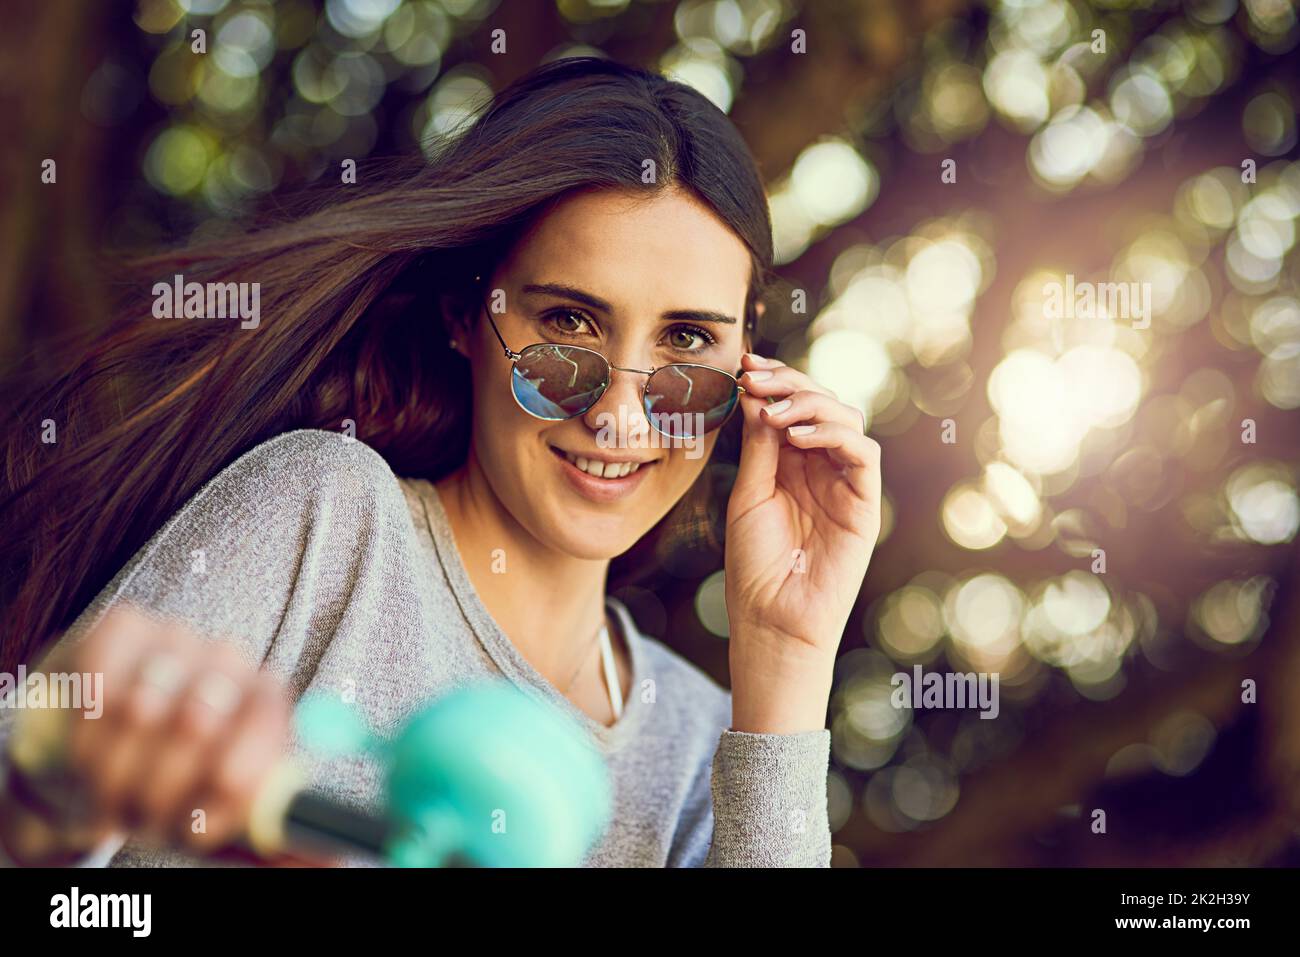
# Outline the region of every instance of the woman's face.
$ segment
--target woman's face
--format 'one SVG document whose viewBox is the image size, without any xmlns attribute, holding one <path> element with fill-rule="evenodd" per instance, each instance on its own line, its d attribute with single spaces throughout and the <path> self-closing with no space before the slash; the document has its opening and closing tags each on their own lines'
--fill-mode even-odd
<svg viewBox="0 0 1300 957">
<path fill-rule="evenodd" d="M 487 283 L 487 298 L 497 289 L 506 312 L 493 314 L 504 342 L 517 353 L 537 341 L 581 345 L 603 354 L 613 366 L 644 370 L 675 362 L 700 363 L 736 373 L 745 350 L 744 309 L 751 267 L 748 248 L 713 212 L 683 191 L 667 190 L 646 196 L 603 190 L 570 194 L 535 224 Z M 627 550 L 673 507 L 692 484 L 710 457 L 719 431 L 713 430 L 687 447 L 650 430 L 642 400 L 646 375 L 614 369 L 608 389 L 585 415 L 562 421 L 545 421 L 524 413 L 511 394 L 511 367 L 487 319 L 485 306 L 458 347 L 471 361 L 473 385 L 473 446 L 493 492 L 520 525 L 539 540 L 565 553 L 584 559 L 608 559 Z M 614 481 L 590 475 L 593 460 L 615 475 L 636 463 L 636 471 Z M 580 456 L 588 460 L 586 474 L 568 459 Z"/>
</svg>

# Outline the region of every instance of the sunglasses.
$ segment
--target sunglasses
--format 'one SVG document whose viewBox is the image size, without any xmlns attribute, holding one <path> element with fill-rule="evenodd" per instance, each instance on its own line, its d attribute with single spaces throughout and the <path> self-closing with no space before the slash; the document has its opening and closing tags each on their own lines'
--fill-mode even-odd
<svg viewBox="0 0 1300 957">
<path fill-rule="evenodd" d="M 543 420 L 558 421 L 581 416 L 593 407 L 609 387 L 614 369 L 648 376 L 641 396 L 648 421 L 660 433 L 674 439 L 694 439 L 718 428 L 730 418 L 744 389 L 736 377 L 720 369 L 702 364 L 675 363 L 644 370 L 614 366 L 600 353 L 584 347 L 543 342 L 532 344 L 518 353 L 508 348 L 485 301 L 486 314 L 507 358 L 512 362 L 511 389 L 517 403 L 526 413 Z"/>
</svg>

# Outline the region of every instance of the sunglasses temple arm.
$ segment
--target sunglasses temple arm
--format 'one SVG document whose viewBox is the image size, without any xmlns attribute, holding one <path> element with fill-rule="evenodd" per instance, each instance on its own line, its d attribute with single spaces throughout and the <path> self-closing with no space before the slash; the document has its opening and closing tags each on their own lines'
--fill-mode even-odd
<svg viewBox="0 0 1300 957">
<path fill-rule="evenodd" d="M 501 335 L 492 316 L 491 309 L 487 307 L 487 302 L 483 302 L 484 309 L 493 330 L 504 351 L 506 358 L 514 360 L 518 358 L 518 354 L 514 353 L 508 346 Z"/>
</svg>

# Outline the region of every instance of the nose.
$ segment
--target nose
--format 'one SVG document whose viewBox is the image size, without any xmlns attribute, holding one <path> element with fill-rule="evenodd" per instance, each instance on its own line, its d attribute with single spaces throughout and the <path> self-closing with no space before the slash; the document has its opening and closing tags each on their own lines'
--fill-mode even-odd
<svg viewBox="0 0 1300 957">
<path fill-rule="evenodd" d="M 645 447 L 651 428 L 645 413 L 643 398 L 645 386 L 648 376 L 636 367 L 616 367 L 611 364 L 610 383 L 600 398 L 583 416 L 585 423 L 603 439 L 607 438 L 616 443 L 617 448 Z"/>
</svg>

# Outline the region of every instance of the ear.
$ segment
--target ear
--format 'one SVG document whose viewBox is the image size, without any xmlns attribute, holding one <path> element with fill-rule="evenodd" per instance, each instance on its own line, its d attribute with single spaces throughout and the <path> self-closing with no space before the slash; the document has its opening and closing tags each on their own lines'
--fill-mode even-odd
<svg viewBox="0 0 1300 957">
<path fill-rule="evenodd" d="M 752 352 L 754 343 L 754 333 L 750 330 L 746 328 L 743 338 L 743 352 Z M 766 305 L 761 299 L 755 303 L 756 324 L 761 321 L 766 309 Z"/>
<path fill-rule="evenodd" d="M 470 340 L 469 327 L 465 320 L 462 303 L 455 295 L 441 294 L 439 298 L 439 306 L 448 342 L 448 347 L 470 359 L 469 344 Z M 455 345 L 450 344 L 454 341 Z"/>
</svg>

